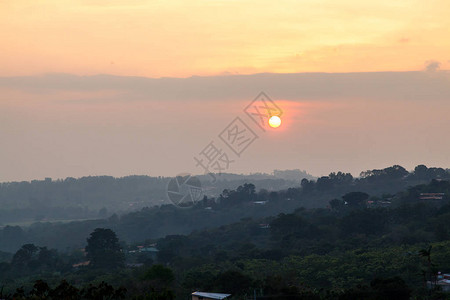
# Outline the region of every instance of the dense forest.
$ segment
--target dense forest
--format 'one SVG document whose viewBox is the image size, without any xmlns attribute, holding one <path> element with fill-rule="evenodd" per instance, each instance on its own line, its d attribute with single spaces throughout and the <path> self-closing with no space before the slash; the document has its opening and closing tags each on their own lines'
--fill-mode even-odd
<svg viewBox="0 0 450 300">
<path fill-rule="evenodd" d="M 315 180 L 307 179 L 301 180 L 298 186 L 278 190 L 258 189 L 250 182 L 223 191 L 217 196 L 206 196 L 192 208 L 182 209 L 169 205 L 155 206 L 131 213 L 111 216 L 105 219 L 55 224 L 39 222 L 28 227 L 6 226 L 0 231 L 0 277 L 1 299 L 186 299 L 190 293 L 197 290 L 230 293 L 236 299 L 449 299 L 450 295 L 442 292 L 436 284 L 438 272 L 450 273 L 450 175 L 448 170 L 418 166 L 411 173 L 398 165 L 386 169 L 366 171 L 358 178 L 339 172 Z"/>
<path fill-rule="evenodd" d="M 15 224 L 32 223 L 38 221 L 51 221 L 58 220 L 63 221 L 104 218 L 115 213 L 119 214 L 142 209 L 142 208 L 169 204 L 166 193 L 167 183 L 170 178 L 162 177 L 136 176 L 129 176 L 121 178 L 116 178 L 109 176 L 90 176 L 77 179 L 71 178 L 53 180 L 49 178 L 42 180 L 0 183 L 0 226 Z M 257 174 L 247 175 L 221 174 L 217 176 L 215 182 L 208 176 L 198 176 L 204 185 L 204 192 L 209 196 L 217 196 L 225 189 L 230 189 L 250 181 L 258 187 L 267 187 L 277 190 L 286 188 L 298 184 L 302 178 L 314 179 L 311 175 L 299 170 L 275 170 L 273 174 Z"/>
<path fill-rule="evenodd" d="M 236 183 L 237 175 L 224 175 L 224 180 L 220 185 L 227 187 L 215 196 L 207 196 L 194 207 L 188 210 L 180 209 L 170 204 L 155 205 L 128 213 L 106 214 L 91 220 L 71 222 L 50 222 L 43 220 L 33 223 L 29 226 L 6 225 L 0 228 L 0 251 L 15 251 L 23 244 L 32 243 L 46 246 L 60 250 L 74 249 L 83 247 L 87 235 L 97 227 L 111 228 L 117 233 L 120 239 L 128 243 L 163 237 L 169 234 L 188 234 L 192 231 L 232 223 L 248 217 L 256 218 L 291 212 L 299 207 L 310 208 L 324 208 L 328 206 L 330 199 L 339 198 L 345 194 L 354 191 L 368 193 L 375 200 L 382 201 L 411 186 L 428 182 L 433 179 L 442 179 L 448 177 L 448 171 L 441 168 L 428 168 L 424 166 L 417 166 L 413 172 L 409 172 L 400 166 L 394 166 L 379 170 L 363 171 L 360 178 L 353 178 L 352 174 L 339 172 L 313 180 L 304 178 L 299 180 L 290 187 L 277 190 L 276 187 L 288 182 L 283 179 L 269 179 L 254 175 L 260 184 L 259 190 L 255 183 L 250 186 L 240 183 L 229 188 L 230 183 Z M 111 191 L 92 180 L 91 192 L 96 189 L 110 195 L 115 193 L 119 195 L 136 187 L 135 183 L 126 188 Z M 40 208 L 45 210 L 45 205 Z"/>
</svg>

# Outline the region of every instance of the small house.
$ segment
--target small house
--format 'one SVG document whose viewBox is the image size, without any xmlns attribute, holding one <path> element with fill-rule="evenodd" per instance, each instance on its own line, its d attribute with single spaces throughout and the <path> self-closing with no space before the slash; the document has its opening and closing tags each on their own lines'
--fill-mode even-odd
<svg viewBox="0 0 450 300">
<path fill-rule="evenodd" d="M 192 293 L 192 300 L 219 300 L 226 299 L 231 296 L 231 294 L 213 293 L 205 292 L 201 292 L 195 291 L 197 292 Z"/>
</svg>

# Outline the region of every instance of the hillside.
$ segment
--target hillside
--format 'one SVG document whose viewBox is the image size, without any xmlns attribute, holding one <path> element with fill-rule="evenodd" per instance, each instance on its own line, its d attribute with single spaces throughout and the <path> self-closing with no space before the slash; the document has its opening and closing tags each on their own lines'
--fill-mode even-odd
<svg viewBox="0 0 450 300">
<path fill-rule="evenodd" d="M 142 208 L 138 211 L 120 215 L 114 214 L 107 218 L 63 223 L 37 222 L 28 227 L 6 226 L 0 230 L 0 251 L 14 251 L 24 243 L 33 243 L 43 245 L 58 249 L 74 249 L 84 247 L 85 237 L 94 229 L 98 227 L 105 227 L 113 229 L 118 235 L 120 239 L 128 243 L 163 237 L 172 234 L 188 234 L 193 231 L 232 223 L 244 218 L 258 218 L 292 212 L 299 207 L 310 208 L 326 208 L 332 199 L 339 198 L 348 193 L 357 191 L 367 193 L 375 200 L 391 199 L 395 194 L 411 186 L 434 179 L 445 178 L 449 173 L 443 169 L 437 168 L 424 168 L 418 166 L 415 171 L 410 173 L 400 166 L 393 166 L 380 170 L 373 170 L 364 172 L 364 177 L 355 179 L 349 174 L 338 172 L 313 180 L 302 179 L 300 185 L 277 191 L 262 188 L 258 190 L 254 184 L 246 184 L 223 190 L 219 197 L 207 196 L 194 207 L 187 209 L 180 209 L 172 205 L 165 205 Z M 257 178 L 255 182 L 266 183 L 262 187 L 269 188 L 268 180 L 273 183 L 273 179 L 265 179 Z M 232 184 L 237 181 L 228 181 L 220 185 Z"/>
<path fill-rule="evenodd" d="M 83 262 L 85 259 L 80 251 L 62 252 L 31 244 L 24 245 L 12 256 L 2 253 L 4 262 L 0 264 L 0 280 L 7 283 L 5 292 L 12 292 L 14 286 L 25 285 L 27 291 L 32 291 L 33 277 L 48 281 L 51 286 L 58 286 L 58 278 L 63 277 L 79 288 L 95 290 L 105 288 L 104 280 L 113 285 L 108 290 L 126 291 L 127 296 L 110 299 L 142 299 L 135 297 L 147 295 L 145 299 L 182 299 L 193 291 L 200 290 L 232 293 L 238 300 L 255 296 L 260 299 L 409 299 L 412 295 L 418 299 L 448 299 L 438 290 L 429 293 L 424 287 L 427 281 L 431 282 L 438 271 L 450 272 L 450 180 L 433 179 L 428 183 L 410 187 L 389 197 L 390 206 L 385 206 L 387 200 L 361 192 L 351 192 L 330 201 L 329 208 L 296 208 L 293 212 L 268 215 L 269 211 L 297 201 L 292 190 L 272 192 L 267 204 L 253 207 L 253 201 L 268 195 L 262 191 L 256 192 L 252 183 L 221 193 L 220 201 L 206 198 L 193 209 L 178 209 L 167 206 L 152 210 L 152 217 L 161 216 L 162 227 L 174 222 L 185 223 L 189 215 L 192 220 L 206 218 L 205 212 L 212 213 L 211 206 L 218 215 L 235 214 L 239 210 L 251 211 L 255 215 L 227 225 L 218 226 L 210 225 L 186 235 L 168 235 L 162 238 L 142 240 L 138 242 L 123 242 L 124 234 L 131 224 L 143 224 L 142 212 L 124 216 L 115 220 L 101 221 L 90 225 L 110 228 L 113 224 L 119 233 L 125 261 L 130 267 L 118 266 L 114 269 L 101 269 L 91 266 L 73 268 L 72 264 Z M 61 238 L 65 235 L 74 236 L 74 232 L 54 231 L 53 234 Z M 142 247 L 157 249 L 157 255 L 141 251 Z M 36 234 L 43 228 L 35 227 L 32 233 Z M 67 282 L 54 289 L 67 288 Z M 430 194 L 440 195 L 432 199 L 427 198 Z M 268 208 L 259 211 L 251 207 Z M 53 230 L 68 228 L 56 226 Z"/>
<path fill-rule="evenodd" d="M 105 218 L 115 213 L 120 214 L 139 210 L 145 207 L 159 206 L 170 203 L 166 193 L 169 178 L 161 177 L 137 176 L 130 176 L 119 178 L 115 178 L 111 176 L 90 176 L 76 179 L 72 178 L 53 180 L 49 178 L 27 182 L 14 182 L 0 183 L 0 227 L 12 224 L 55 221 L 64 221 Z M 260 188 L 264 187 L 277 190 L 299 185 L 302 178 L 313 179 L 311 175 L 299 170 L 277 170 L 272 174 L 253 174 L 249 175 L 223 174 L 217 177 L 217 181 L 213 183 L 209 177 L 203 175 L 198 177 L 204 185 L 204 191 L 209 196 L 217 196 L 225 189 L 231 189 L 250 181 Z"/>
</svg>

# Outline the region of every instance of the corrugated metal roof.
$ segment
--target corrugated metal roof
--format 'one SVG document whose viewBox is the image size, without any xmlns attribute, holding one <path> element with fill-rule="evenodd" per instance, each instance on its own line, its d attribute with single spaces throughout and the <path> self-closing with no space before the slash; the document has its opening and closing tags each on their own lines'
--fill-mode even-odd
<svg viewBox="0 0 450 300">
<path fill-rule="evenodd" d="M 191 294 L 193 295 L 207 298 L 214 299 L 224 299 L 232 295 L 230 294 L 213 293 L 203 292 L 195 292 Z"/>
</svg>

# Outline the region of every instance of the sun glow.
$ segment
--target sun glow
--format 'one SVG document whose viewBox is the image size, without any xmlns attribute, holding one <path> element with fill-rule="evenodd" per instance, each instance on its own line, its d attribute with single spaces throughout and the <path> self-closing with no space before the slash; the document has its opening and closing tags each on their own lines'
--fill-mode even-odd
<svg viewBox="0 0 450 300">
<path fill-rule="evenodd" d="M 279 116 L 273 116 L 269 119 L 269 123 L 270 127 L 275 128 L 279 127 L 281 124 L 281 120 Z"/>
</svg>

